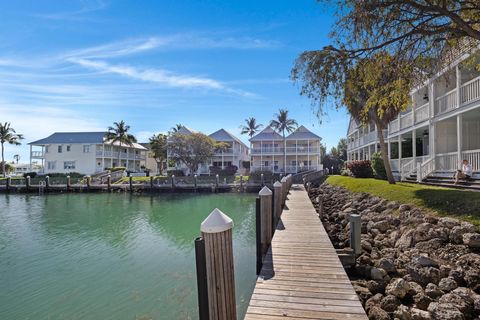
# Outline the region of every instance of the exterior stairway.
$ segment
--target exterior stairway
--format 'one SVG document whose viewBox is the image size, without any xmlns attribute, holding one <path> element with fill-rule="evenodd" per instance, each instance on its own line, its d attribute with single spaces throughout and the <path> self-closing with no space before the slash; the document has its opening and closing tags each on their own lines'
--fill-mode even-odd
<svg viewBox="0 0 480 320">
<path fill-rule="evenodd" d="M 480 173 L 474 173 L 473 178 L 467 181 L 463 179 L 459 181 L 458 185 L 454 185 L 453 174 L 449 175 L 432 173 L 425 178 L 420 184 L 437 186 L 454 188 L 470 190 L 480 191 Z M 404 182 L 417 183 L 417 178 L 416 174 L 412 174 L 404 178 Z"/>
</svg>

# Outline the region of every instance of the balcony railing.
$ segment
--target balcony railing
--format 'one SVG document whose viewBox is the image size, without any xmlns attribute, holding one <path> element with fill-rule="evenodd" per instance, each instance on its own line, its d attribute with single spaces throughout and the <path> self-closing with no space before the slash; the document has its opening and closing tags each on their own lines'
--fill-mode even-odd
<svg viewBox="0 0 480 320">
<path fill-rule="evenodd" d="M 44 157 L 44 153 L 41 151 L 32 151 L 31 153 L 31 157 L 34 158 L 42 158 Z"/>
<path fill-rule="evenodd" d="M 428 120 L 429 116 L 429 103 L 427 103 L 419 107 L 415 110 L 415 123 L 419 123 L 423 121 Z"/>
<path fill-rule="evenodd" d="M 456 152 L 448 152 L 450 153 L 437 154 L 435 158 L 436 161 L 435 166 L 435 170 L 453 171 L 458 169 L 458 153 Z"/>
<path fill-rule="evenodd" d="M 398 118 L 396 119 L 391 122 L 390 123 L 389 128 L 389 132 L 391 133 L 396 132 L 400 130 L 400 123 Z"/>
<path fill-rule="evenodd" d="M 305 154 L 309 153 L 312 154 L 319 153 L 320 151 L 319 147 L 303 147 L 297 146 L 299 147 L 286 147 L 286 150 L 285 148 L 287 154 Z M 277 154 L 281 155 L 284 151 L 284 147 L 277 147 L 273 148 L 252 148 L 251 150 L 251 154 L 253 155 L 268 154 Z"/>
<path fill-rule="evenodd" d="M 313 165 L 309 166 L 297 166 L 287 165 L 285 169 L 286 169 L 286 173 L 295 173 L 313 170 L 319 170 L 320 166 Z M 278 165 L 274 166 L 252 166 L 251 169 L 252 172 L 259 171 L 270 171 L 276 173 L 283 173 L 284 169 L 283 165 Z"/>
<path fill-rule="evenodd" d="M 411 111 L 405 114 L 401 115 L 400 116 L 400 129 L 404 129 L 409 127 L 413 125 L 413 112 Z"/>
<path fill-rule="evenodd" d="M 469 81 L 462 85 L 461 90 L 461 100 L 462 104 L 467 103 L 473 102 L 474 101 L 480 99 L 480 77 L 478 77 L 474 79 Z"/>
<path fill-rule="evenodd" d="M 135 154 L 129 153 L 129 154 L 122 152 L 120 154 L 120 159 L 127 160 L 125 159 L 132 160 L 145 160 L 147 156 L 140 154 Z M 96 152 L 97 157 L 101 157 L 103 156 L 106 158 L 112 158 L 117 159 L 118 157 L 118 152 L 114 151 L 105 151 L 104 154 L 101 150 Z"/>
<path fill-rule="evenodd" d="M 472 167 L 472 170 L 476 171 L 480 171 L 480 149 L 476 150 L 462 151 L 462 159 L 466 159 Z"/>
<path fill-rule="evenodd" d="M 438 115 L 453 110 L 458 107 L 457 98 L 457 91 L 458 90 L 454 89 L 435 99 L 434 110 L 435 108 L 435 115 Z"/>
</svg>

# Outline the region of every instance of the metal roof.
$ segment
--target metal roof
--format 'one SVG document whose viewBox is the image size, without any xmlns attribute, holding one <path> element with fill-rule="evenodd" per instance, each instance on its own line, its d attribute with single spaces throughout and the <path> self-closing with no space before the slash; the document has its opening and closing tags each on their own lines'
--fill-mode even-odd
<svg viewBox="0 0 480 320">
<path fill-rule="evenodd" d="M 57 132 L 45 138 L 35 141 L 28 143 L 30 145 L 37 145 L 60 144 L 113 144 L 109 142 L 104 139 L 107 132 Z M 138 149 L 146 150 L 146 148 L 141 145 L 135 142 L 132 146 Z M 116 142 L 112 145 L 118 146 L 120 143 Z"/>
<path fill-rule="evenodd" d="M 251 142 L 258 141 L 275 141 L 280 140 L 282 142 L 283 138 L 269 126 L 266 127 L 266 128 L 256 135 L 251 138 L 250 140 Z"/>
<path fill-rule="evenodd" d="M 217 141 L 224 142 L 235 141 L 245 146 L 246 148 L 246 145 L 238 138 L 237 137 L 226 130 L 222 128 L 223 129 L 218 130 L 215 132 L 209 135 L 209 137 Z"/>
<path fill-rule="evenodd" d="M 305 127 L 303 125 L 299 127 L 295 130 L 295 131 L 288 136 L 287 135 L 286 140 L 317 140 L 315 139 L 321 140 L 321 137 L 313 133 Z"/>
</svg>

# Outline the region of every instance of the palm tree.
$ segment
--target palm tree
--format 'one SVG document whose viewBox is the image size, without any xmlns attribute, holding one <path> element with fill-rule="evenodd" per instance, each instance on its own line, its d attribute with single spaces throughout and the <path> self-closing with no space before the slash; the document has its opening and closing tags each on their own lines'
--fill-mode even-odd
<svg viewBox="0 0 480 320">
<path fill-rule="evenodd" d="M 0 135 L 1 151 L 2 165 L 2 169 L 3 177 L 6 177 L 6 164 L 4 158 L 4 144 L 6 143 L 14 145 L 19 145 L 22 143 L 19 141 L 24 139 L 24 138 L 22 134 L 17 134 L 15 130 L 10 126 L 10 123 L 5 122 L 4 124 L 0 123 Z"/>
<path fill-rule="evenodd" d="M 15 153 L 14 157 L 13 157 L 16 162 L 17 165 L 20 159 L 20 155 L 16 154 Z"/>
<path fill-rule="evenodd" d="M 120 143 L 119 144 L 118 159 L 118 166 L 122 166 L 120 164 L 121 150 L 122 144 L 129 146 L 133 146 L 133 143 L 137 142 L 136 138 L 132 135 L 128 133 L 131 126 L 127 125 L 123 120 L 119 122 L 114 122 L 113 126 L 108 127 L 108 131 L 105 135 L 106 140 L 109 141 L 112 145 L 116 142 Z"/>
<path fill-rule="evenodd" d="M 248 134 L 250 138 L 254 136 L 263 125 L 261 124 L 257 124 L 257 122 L 255 118 L 253 117 L 249 117 L 251 118 L 245 119 L 245 121 L 246 125 L 244 125 L 240 126 L 241 132 L 241 134 Z"/>
<path fill-rule="evenodd" d="M 270 126 L 278 132 L 282 134 L 284 147 L 283 145 L 284 160 L 283 162 L 284 164 L 284 175 L 286 172 L 286 147 L 285 130 L 289 133 L 293 132 L 298 126 L 297 122 L 293 119 L 289 119 L 288 114 L 288 109 L 280 109 L 278 114 L 274 114 L 276 119 L 270 121 Z"/>
</svg>

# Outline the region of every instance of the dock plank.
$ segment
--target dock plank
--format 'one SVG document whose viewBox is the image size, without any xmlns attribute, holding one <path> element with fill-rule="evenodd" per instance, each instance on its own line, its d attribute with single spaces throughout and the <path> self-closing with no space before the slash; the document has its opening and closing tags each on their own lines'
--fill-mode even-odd
<svg viewBox="0 0 480 320">
<path fill-rule="evenodd" d="M 301 319 L 321 319 L 364 320 L 368 319 L 362 306 L 327 234 L 303 186 L 295 184 L 291 189 L 270 247 L 265 257 L 262 269 L 257 281 L 245 318 L 250 320 Z"/>
</svg>

